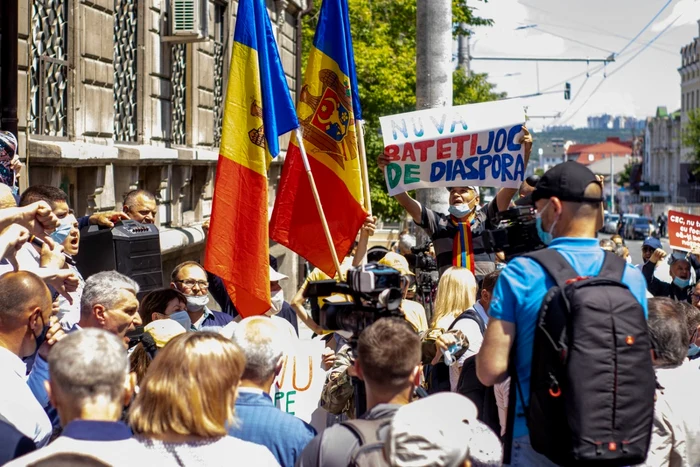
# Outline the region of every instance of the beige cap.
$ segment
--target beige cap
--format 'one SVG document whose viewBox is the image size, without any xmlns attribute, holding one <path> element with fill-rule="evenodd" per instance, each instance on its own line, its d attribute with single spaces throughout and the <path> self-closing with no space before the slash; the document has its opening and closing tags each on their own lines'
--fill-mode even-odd
<svg viewBox="0 0 700 467">
<path fill-rule="evenodd" d="M 151 322 L 144 327 L 144 331 L 150 334 L 153 338 L 158 349 L 163 347 L 173 338 L 186 332 L 182 325 L 176 321 L 169 319 L 159 319 Z"/>
<path fill-rule="evenodd" d="M 378 263 L 392 268 L 397 270 L 403 275 L 415 275 L 410 271 L 408 262 L 405 257 L 397 253 L 393 252 L 388 252 Z"/>
</svg>

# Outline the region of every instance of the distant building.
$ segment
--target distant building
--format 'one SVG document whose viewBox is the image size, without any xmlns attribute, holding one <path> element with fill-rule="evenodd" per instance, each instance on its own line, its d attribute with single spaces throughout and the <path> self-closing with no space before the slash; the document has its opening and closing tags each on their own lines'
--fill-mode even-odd
<svg viewBox="0 0 700 467">
<path fill-rule="evenodd" d="M 628 158 L 632 155 L 633 141 L 622 141 L 616 137 L 608 137 L 605 142 L 592 144 L 574 144 L 568 147 L 566 153 L 566 160 L 574 160 L 584 165 L 588 165 L 594 162 L 613 157 L 621 157 Z"/>
<path fill-rule="evenodd" d="M 640 190 L 640 198 L 649 200 L 653 198 L 669 201 L 675 201 L 680 180 L 681 152 L 680 138 L 681 130 L 681 110 L 669 114 L 666 107 L 657 107 L 656 115 L 647 119 L 645 137 L 643 171 L 643 179 L 646 183 Z"/>
<path fill-rule="evenodd" d="M 640 120 L 634 117 L 628 116 L 613 116 L 606 114 L 598 116 L 589 116 L 587 120 L 589 129 L 604 129 L 621 130 L 625 129 L 642 130 L 645 124 L 645 120 Z"/>
<path fill-rule="evenodd" d="M 678 70 L 681 77 L 681 100 L 680 121 L 681 129 L 688 123 L 688 113 L 700 109 L 700 37 L 695 37 L 692 42 L 681 49 L 681 66 Z M 688 175 L 688 171 L 692 172 L 692 168 L 690 163 L 691 149 L 683 146 L 680 142 L 680 160 L 675 161 L 674 171 L 678 185 L 678 196 L 688 202 L 700 202 L 700 187 L 693 177 Z M 700 19 L 698 23 L 700 29 Z"/>
</svg>

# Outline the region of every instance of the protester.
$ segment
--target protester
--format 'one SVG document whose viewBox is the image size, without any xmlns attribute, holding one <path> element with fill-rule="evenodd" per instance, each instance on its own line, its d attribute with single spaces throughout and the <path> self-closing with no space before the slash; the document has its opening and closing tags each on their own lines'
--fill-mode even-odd
<svg viewBox="0 0 700 467">
<path fill-rule="evenodd" d="M 231 316 L 225 313 L 211 310 L 206 306 L 209 301 L 208 290 L 209 284 L 206 271 L 199 263 L 192 261 L 186 261 L 176 266 L 172 272 L 170 287 L 183 293 L 186 299 L 186 307 L 191 323 L 191 330 L 198 331 L 205 327 L 218 327 L 222 328 L 233 320 Z"/>
<path fill-rule="evenodd" d="M 629 250 L 627 246 L 623 245 L 617 245 L 614 251 L 615 254 L 623 259 L 628 263 L 631 264 L 631 258 L 629 255 Z"/>
<path fill-rule="evenodd" d="M 143 325 L 147 325 L 153 321 L 158 320 L 171 318 L 176 313 L 186 313 L 187 300 L 184 294 L 178 290 L 170 288 L 165 288 L 151 291 L 142 298 L 139 309 L 139 312 Z M 188 314 L 186 319 L 190 320 Z M 185 328 L 189 329 L 189 325 Z"/>
<path fill-rule="evenodd" d="M 56 454 L 67 453 L 91 455 L 111 465 L 129 465 L 137 458 L 139 463 L 145 465 L 159 460 L 151 455 L 134 439 L 127 425 L 119 421 L 124 407 L 129 403 L 133 394 L 135 378 L 129 373 L 126 354 L 123 344 L 115 335 L 100 329 L 88 329 L 72 333 L 55 345 L 49 356 L 50 381 L 46 385 L 52 404 L 58 412 L 63 430 L 60 436 L 48 446 L 15 461 L 10 466 L 29 465 Z"/>
<path fill-rule="evenodd" d="M 680 309 L 686 320 L 686 324 L 688 332 L 689 345 L 687 355 L 689 360 L 694 360 L 700 357 L 700 308 L 697 307 L 686 302 L 678 302 Z"/>
<path fill-rule="evenodd" d="M 286 281 L 289 277 L 276 271 L 271 264 L 269 268 L 271 299 L 271 307 L 266 314 L 276 319 L 285 319 L 293 328 L 298 338 L 298 321 L 297 316 L 289 303 L 285 299 L 283 290 L 280 284 L 281 281 Z"/>
<path fill-rule="evenodd" d="M 599 245 L 603 250 L 615 253 L 617 247 L 615 243 L 610 239 L 602 239 L 599 241 Z"/>
<path fill-rule="evenodd" d="M 377 321 L 365 329 L 359 336 L 354 370 L 365 386 L 367 411 L 361 418 L 376 421 L 375 433 L 379 433 L 379 440 L 385 440 L 387 424 L 398 408 L 410 402 L 415 387 L 419 385 L 421 373 L 420 369 L 421 351 L 420 339 L 406 321 L 394 318 L 385 318 Z M 331 467 L 338 466 L 348 467 L 356 450 L 361 444 L 351 420 L 328 428 L 316 436 L 304 450 L 296 466 L 300 467 L 315 466 Z"/>
<path fill-rule="evenodd" d="M 642 263 L 638 266 L 640 269 L 649 262 L 654 252 L 659 249 L 662 249 L 662 245 L 659 239 L 654 237 L 649 237 L 644 240 L 642 247 Z"/>
<path fill-rule="evenodd" d="M 129 422 L 140 443 L 163 459 L 168 464 L 192 466 L 227 466 L 234 462 L 242 465 L 273 466 L 279 465 L 268 449 L 262 446 L 227 436 L 228 427 L 235 422 L 235 404 L 239 384 L 245 368 L 245 357 L 239 348 L 229 340 L 219 334 L 207 332 L 184 333 L 173 339 L 157 354 L 140 386 L 140 390 L 130 409 Z"/>
<path fill-rule="evenodd" d="M 621 235 L 615 234 L 610 237 L 610 238 L 615 244 L 617 246 L 624 246 L 625 244 L 624 239 Z"/>
<path fill-rule="evenodd" d="M 137 189 L 131 191 L 125 195 L 123 203 L 123 210 L 129 217 L 131 219 L 144 224 L 154 224 L 157 213 L 157 204 L 155 195 L 144 189 Z"/>
<path fill-rule="evenodd" d="M 26 189 L 20 197 L 19 206 L 23 207 L 41 201 L 46 202 L 58 219 L 59 225 L 49 236 L 53 242 L 63 247 L 63 252 L 74 257 L 79 252 L 80 232 L 78 226 L 78 222 L 68 204 L 68 195 L 60 189 L 49 185 L 33 185 Z M 57 316 L 64 329 L 69 330 L 80 320 L 80 301 L 85 282 L 76 266 L 65 263 L 63 268 L 72 271 L 78 281 L 77 289 L 69 294 L 72 303 L 65 297 L 59 297 L 59 311 Z"/>
<path fill-rule="evenodd" d="M 42 280 L 31 272 L 20 271 L 7 273 L 0 278 L 0 360 L 0 419 L 7 421 L 40 447 L 48 443 L 52 430 L 50 421 L 44 410 L 48 403 L 48 396 L 43 384 L 49 378 L 47 358 L 52 345 L 65 336 L 52 311 L 51 295 Z M 27 378 L 27 367 L 21 359 L 35 354 L 39 354 L 34 360 L 32 369 Z"/>
<path fill-rule="evenodd" d="M 8 131 L 0 131 L 0 183 L 4 184 L 10 188 L 14 196 L 17 196 L 19 188 L 17 184 L 19 173 L 23 165 L 19 159 L 19 154 L 17 153 L 18 143 L 15 135 Z"/>
<path fill-rule="evenodd" d="M 501 188 L 485 210 L 478 210 L 480 201 L 478 187 L 465 185 L 450 187 L 449 207 L 449 215 L 434 212 L 414 199 L 406 192 L 395 195 L 394 199 L 402 205 L 418 226 L 424 229 L 434 243 L 439 271 L 442 275 L 450 266 L 470 267 L 478 280 L 495 269 L 495 253 L 486 251 L 483 238 L 484 230 L 495 228 L 493 224 L 497 212 L 507 210 L 517 189 L 513 188 Z M 523 126 L 523 136 L 521 142 L 524 146 L 524 159 L 526 167 L 529 159 L 532 146 L 532 138 L 527 129 Z M 381 154 L 376 162 L 382 170 L 390 163 L 386 154 Z M 466 248 L 453 248 L 454 241 L 458 241 Z"/>
<path fill-rule="evenodd" d="M 536 186 L 539 181 L 540 175 L 534 174 L 526 178 L 519 188 L 518 193 L 519 198 L 530 198 L 535 189 Z"/>
<path fill-rule="evenodd" d="M 652 360 L 656 371 L 657 386 L 653 428 L 651 444 L 645 466 L 653 467 L 696 465 L 700 464 L 700 404 L 698 404 L 697 389 L 700 385 L 700 374 L 697 369 L 682 365 L 688 353 L 688 331 L 680 304 L 668 298 L 654 298 L 649 300 L 648 326 L 653 347 L 652 352 Z"/>
<path fill-rule="evenodd" d="M 479 353 L 476 358 L 478 378 L 488 387 L 503 381 L 507 376 L 509 357 L 513 341 L 518 342 L 515 351 L 515 365 L 522 394 L 516 402 L 511 465 L 552 465 L 551 461 L 531 448 L 522 402 L 529 400 L 533 342 L 540 307 L 547 292 L 555 282 L 535 260 L 525 257 L 518 257 L 511 260 L 503 271 L 496 285 L 491 303 L 489 324 Z M 538 232 L 542 241 L 560 254 L 580 276 L 596 276 L 602 268 L 605 253 L 599 246 L 596 235 L 602 224 L 603 185 L 588 168 L 572 161 L 555 166 L 543 175 L 532 196 L 537 208 Z M 639 270 L 627 264 L 622 279 L 646 313 L 646 283 Z"/>
<path fill-rule="evenodd" d="M 407 259 L 402 255 L 392 252 L 388 252 L 378 263 L 392 268 L 398 271 L 402 277 L 402 290 L 403 298 L 401 302 L 400 309 L 403 313 L 405 318 L 414 328 L 418 332 L 422 332 L 428 329 L 426 314 L 424 307 L 420 303 L 406 298 L 407 296 L 410 283 L 409 278 L 414 276 L 410 269 Z"/>
<path fill-rule="evenodd" d="M 466 466 L 475 467 L 500 467 L 502 458 L 502 449 L 499 437 L 477 419 L 477 409 L 473 402 L 463 396 L 450 393 L 439 393 L 401 407 L 396 412 L 390 423 L 386 442 L 384 447 L 388 464 L 393 467 L 429 466 L 434 467 Z"/>
<path fill-rule="evenodd" d="M 182 325 L 175 321 L 170 319 L 159 319 L 149 323 L 143 328 L 143 332 L 138 337 L 138 343 L 134 346 L 129 355 L 129 362 L 131 371 L 136 377 L 136 384 L 139 385 L 145 376 L 150 364 L 159 350 L 163 348 L 167 343 L 175 337 L 188 331 Z"/>
<path fill-rule="evenodd" d="M 658 216 L 657 220 L 659 237 L 666 237 L 667 217 L 665 213 L 662 213 Z"/>
<path fill-rule="evenodd" d="M 79 322 L 74 326 L 73 330 L 88 328 L 100 328 L 112 333 L 128 342 L 127 333 L 133 331 L 142 324 L 140 316 L 138 312 L 139 304 L 137 297 L 139 286 L 135 281 L 115 271 L 103 271 L 89 277 L 86 281 L 81 300 L 81 317 Z"/>
<path fill-rule="evenodd" d="M 239 322 L 234 331 L 233 339 L 245 356 L 246 362 L 238 391 L 236 402 L 236 423 L 228 431 L 231 436 L 268 447 L 282 467 L 293 467 L 304 448 L 316 434 L 315 429 L 295 416 L 281 411 L 274 403 L 270 395 L 273 383 L 282 368 L 286 338 L 272 320 L 262 317 L 249 317 Z"/>
<path fill-rule="evenodd" d="M 653 252 L 648 262 L 644 264 L 642 271 L 646 280 L 649 292 L 655 297 L 669 297 L 675 300 L 690 302 L 693 288 L 690 283 L 691 275 L 691 264 L 686 254 L 681 252 L 675 252 L 668 258 L 669 272 L 673 282 L 669 283 L 661 280 L 654 275 L 655 268 L 660 260 L 664 259 L 668 255 L 660 248 Z"/>
<path fill-rule="evenodd" d="M 452 267 L 445 272 L 440 279 L 431 325 L 431 329 L 436 331 L 427 334 L 431 339 L 435 339 L 435 353 L 426 379 L 430 393 L 446 390 L 455 390 L 461 367 L 464 361 L 461 357 L 472 347 L 472 341 L 470 336 L 480 343 L 482 339 L 479 323 L 472 319 L 458 319 L 462 314 L 476 303 L 477 284 L 473 274 L 468 269 L 457 267 Z M 447 366 L 442 361 L 443 351 L 453 345 L 458 343 L 458 339 L 467 345 L 457 360 L 461 360 L 461 365 L 455 361 L 453 365 Z"/>
</svg>

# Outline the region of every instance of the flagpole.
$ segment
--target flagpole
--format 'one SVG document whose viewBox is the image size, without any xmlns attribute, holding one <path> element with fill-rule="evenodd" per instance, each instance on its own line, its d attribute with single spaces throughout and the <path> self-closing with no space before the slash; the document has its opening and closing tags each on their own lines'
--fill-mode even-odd
<svg viewBox="0 0 700 467">
<path fill-rule="evenodd" d="M 360 162 L 364 197 L 364 205 L 365 209 L 370 216 L 372 216 L 371 198 L 368 175 L 368 167 L 366 153 L 364 134 L 364 121 L 360 120 L 355 120 L 358 148 L 360 158 Z"/>
<path fill-rule="evenodd" d="M 324 232 L 331 254 L 335 268 L 341 281 L 345 279 L 344 278 L 340 268 L 340 264 L 337 255 L 321 202 L 309 163 L 303 140 L 302 133 L 298 127 L 295 131 L 305 170 L 307 174 L 314 199 L 321 221 Z"/>
</svg>

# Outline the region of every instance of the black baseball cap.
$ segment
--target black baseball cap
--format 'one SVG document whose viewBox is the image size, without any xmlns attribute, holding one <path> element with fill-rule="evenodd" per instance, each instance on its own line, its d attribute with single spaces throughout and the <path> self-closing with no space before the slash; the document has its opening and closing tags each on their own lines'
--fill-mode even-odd
<svg viewBox="0 0 700 467">
<path fill-rule="evenodd" d="M 592 183 L 598 183 L 597 176 L 586 167 L 573 160 L 557 165 L 546 172 L 540 179 L 532 195 L 532 199 L 533 203 L 541 199 L 556 197 L 563 201 L 576 202 L 584 202 L 595 203 L 604 201 L 604 197 L 584 197 L 586 188 Z"/>
</svg>

